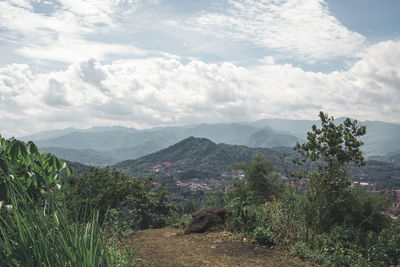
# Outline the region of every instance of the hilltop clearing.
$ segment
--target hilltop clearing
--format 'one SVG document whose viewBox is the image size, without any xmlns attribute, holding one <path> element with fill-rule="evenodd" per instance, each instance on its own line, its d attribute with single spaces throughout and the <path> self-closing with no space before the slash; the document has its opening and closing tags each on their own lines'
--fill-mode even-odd
<svg viewBox="0 0 400 267">
<path fill-rule="evenodd" d="M 222 231 L 203 234 L 194 234 L 184 235 L 182 229 L 166 228 L 161 229 L 154 229 L 139 231 L 133 235 L 131 241 L 139 256 L 137 263 L 138 266 L 172 266 L 176 267 L 181 266 L 236 266 L 317 266 L 319 265 L 307 263 L 289 255 L 287 251 L 260 246 L 255 246 L 250 244 L 246 241 L 242 241 L 235 238 L 230 232 Z"/>
</svg>

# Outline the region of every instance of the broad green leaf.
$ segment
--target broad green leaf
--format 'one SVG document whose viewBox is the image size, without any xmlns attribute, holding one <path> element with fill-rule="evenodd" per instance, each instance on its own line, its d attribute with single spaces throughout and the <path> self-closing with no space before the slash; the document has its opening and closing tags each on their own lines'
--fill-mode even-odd
<svg viewBox="0 0 400 267">
<path fill-rule="evenodd" d="M 20 150 L 19 150 L 20 148 L 18 144 L 19 143 L 15 141 L 11 144 L 10 149 L 10 153 L 12 163 L 13 162 L 17 161 Z"/>
<path fill-rule="evenodd" d="M 60 160 L 54 156 L 53 155 L 54 159 L 54 167 L 55 171 L 59 171 L 62 170 L 62 165 Z"/>
<path fill-rule="evenodd" d="M 68 177 L 72 176 L 71 175 L 71 170 L 68 165 L 67 167 L 66 165 L 66 169 L 65 167 L 67 176 Z"/>
<path fill-rule="evenodd" d="M 49 186 L 53 184 L 54 182 L 54 180 L 52 176 L 49 176 L 47 180 L 48 185 L 46 186 Z"/>
<path fill-rule="evenodd" d="M 26 181 L 28 189 L 31 185 L 33 180 L 30 176 Z"/>
<path fill-rule="evenodd" d="M 6 176 L 7 174 L 8 176 L 8 166 L 6 161 L 2 158 L 0 158 L 0 168 Z"/>
<path fill-rule="evenodd" d="M 41 155 L 40 154 L 36 145 L 31 141 L 30 140 L 27 144 L 28 150 L 30 154 L 39 155 L 37 154 Z"/>
<path fill-rule="evenodd" d="M 52 183 L 53 184 L 54 183 L 58 183 L 59 178 L 59 174 L 56 174 L 52 180 L 51 184 Z"/>
<path fill-rule="evenodd" d="M 27 150 L 27 149 L 24 143 L 20 141 L 16 141 L 18 142 L 19 149 L 24 159 L 25 158 L 26 158 L 28 153 Z"/>
</svg>

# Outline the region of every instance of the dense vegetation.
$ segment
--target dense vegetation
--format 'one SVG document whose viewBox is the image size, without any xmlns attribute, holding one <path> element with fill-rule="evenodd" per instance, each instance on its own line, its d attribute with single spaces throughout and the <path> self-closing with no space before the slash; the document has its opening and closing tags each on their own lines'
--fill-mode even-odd
<svg viewBox="0 0 400 267">
<path fill-rule="evenodd" d="M 105 169 L 92 169 L 88 171 L 78 165 L 83 170 L 82 174 L 72 175 L 68 165 L 51 154 L 40 154 L 36 146 L 31 142 L 26 143 L 15 139 L 6 140 L 0 137 L 0 186 L 1 190 L 0 215 L 0 266 L 132 266 L 135 257 L 132 249 L 123 250 L 119 249 L 120 238 L 115 237 L 115 233 L 121 233 L 123 223 L 128 224 L 130 229 L 137 229 L 164 226 L 172 208 L 165 203 L 166 193 L 162 188 L 153 189 L 150 177 L 142 181 L 128 177 L 115 170 Z"/>
<path fill-rule="evenodd" d="M 82 224 L 69 224 L 67 219 L 52 197 L 55 190 L 61 179 L 61 172 L 65 169 L 67 176 L 71 175 L 68 167 L 52 155 L 39 153 L 36 146 L 31 142 L 25 143 L 14 139 L 6 140 L 0 137 L 1 144 L 0 163 L 1 168 L 0 181 L 2 188 L 2 195 L 0 227 L 0 266 L 76 266 L 80 265 L 93 266 L 108 266 L 109 260 L 104 241 L 101 237 L 97 222 L 97 212 L 91 212 L 91 217 L 86 226 Z"/>
<path fill-rule="evenodd" d="M 235 181 L 233 190 L 222 198 L 220 193 L 210 197 L 208 203 L 213 205 L 217 204 L 225 206 L 232 214 L 227 227 L 249 237 L 255 242 L 267 245 L 278 245 L 285 246 L 301 257 L 321 263 L 339 266 L 386 266 L 399 264 L 400 248 L 400 223 L 380 213 L 387 204 L 387 199 L 350 186 L 348 171 L 350 164 L 362 165 L 364 161 L 360 148 L 362 144 L 359 138 L 365 134 L 365 127 L 359 127 L 356 122 L 346 118 L 341 125 L 335 125 L 334 119 L 321 112 L 321 129 L 314 126 L 307 136 L 309 141 L 301 145 L 297 144 L 295 148 L 299 154 L 296 164 L 314 166 L 308 170 L 300 169 L 288 171 L 289 184 L 283 185 L 279 180 L 268 162 L 258 155 L 253 162 L 240 166 L 245 172 L 245 179 Z M 300 190 L 299 180 L 308 179 L 305 190 Z"/>
<path fill-rule="evenodd" d="M 92 209 L 98 210 L 99 216 L 99 222 L 102 223 L 109 218 L 106 216 L 112 213 L 114 217 L 113 219 L 128 225 L 134 230 L 152 228 L 165 226 L 172 211 L 172 206 L 166 203 L 167 196 L 167 192 L 164 188 L 155 186 L 152 182 L 152 177 L 149 176 L 142 180 L 132 178 L 114 169 L 106 168 L 92 168 L 87 172 L 70 178 L 64 189 L 64 199 L 68 206 L 68 213 L 71 217 L 75 217 L 80 221 L 86 221 L 88 216 L 87 212 L 88 206 Z"/>
</svg>

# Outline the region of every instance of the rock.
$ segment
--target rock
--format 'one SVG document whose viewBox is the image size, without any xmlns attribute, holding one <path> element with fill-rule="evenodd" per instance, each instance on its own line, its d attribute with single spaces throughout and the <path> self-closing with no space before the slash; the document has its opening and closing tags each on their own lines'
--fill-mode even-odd
<svg viewBox="0 0 400 267">
<path fill-rule="evenodd" d="M 212 227 L 221 224 L 223 224 L 227 215 L 227 210 L 223 208 L 209 208 L 207 209 L 199 210 L 192 214 L 192 219 L 186 228 L 184 232 L 185 234 L 196 233 L 203 233 Z"/>
</svg>

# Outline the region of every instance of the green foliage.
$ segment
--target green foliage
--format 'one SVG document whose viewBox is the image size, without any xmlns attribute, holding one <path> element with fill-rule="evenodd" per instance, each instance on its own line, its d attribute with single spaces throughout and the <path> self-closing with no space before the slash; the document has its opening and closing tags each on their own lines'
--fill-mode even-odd
<svg viewBox="0 0 400 267">
<path fill-rule="evenodd" d="M 111 247 L 110 250 L 110 266 L 117 267 L 122 267 L 127 266 L 125 267 L 135 266 L 135 264 L 137 260 L 137 256 L 136 252 L 133 248 L 129 247 L 122 249 L 118 247 L 116 248 Z"/>
<path fill-rule="evenodd" d="M 335 223 L 340 223 L 340 218 L 339 214 L 347 196 L 350 183 L 348 179 L 347 172 L 350 164 L 363 165 L 364 161 L 360 148 L 364 143 L 357 139 L 365 134 L 366 130 L 365 126 L 358 126 L 356 120 L 352 120 L 348 118 L 341 124 L 336 126 L 334 122 L 334 118 L 320 112 L 321 125 L 320 129 L 313 125 L 312 131 L 307 133 L 307 142 L 301 145 L 298 143 L 294 149 L 300 154 L 302 158 L 297 160 L 297 164 L 304 164 L 310 162 L 317 171 L 311 172 L 306 172 L 304 176 L 308 178 L 308 189 L 307 191 L 309 202 L 307 209 L 307 228 L 306 239 L 308 239 L 310 227 L 315 231 L 326 231 L 332 227 Z"/>
<path fill-rule="evenodd" d="M 268 229 L 262 226 L 259 226 L 255 228 L 253 232 L 253 241 L 259 244 L 270 246 L 275 244 L 273 240 L 274 236 L 274 234 Z"/>
<path fill-rule="evenodd" d="M 272 200 L 278 197 L 281 191 L 281 187 L 278 180 L 278 176 L 272 172 L 273 169 L 269 161 L 264 159 L 261 154 L 256 154 L 253 161 L 249 163 L 238 163 L 233 165 L 234 168 L 243 170 L 245 174 L 243 180 L 236 180 L 233 185 L 234 185 L 234 190 L 229 194 L 239 196 L 242 202 L 256 203 L 259 204 Z"/>
<path fill-rule="evenodd" d="M 227 194 L 226 203 L 226 208 L 231 212 L 230 228 L 236 231 L 250 233 L 255 230 L 255 229 L 265 217 L 265 210 L 263 204 L 269 201 L 279 198 L 282 191 L 282 185 L 278 180 L 277 175 L 272 172 L 272 168 L 269 162 L 262 158 L 261 154 L 257 154 L 252 162 L 248 163 L 237 163 L 233 167 L 244 171 L 244 179 L 240 180 L 240 179 L 234 181 L 233 184 L 234 189 Z"/>
<path fill-rule="evenodd" d="M 358 165 L 362 165 L 364 160 L 360 148 L 364 143 L 356 138 L 358 138 L 366 134 L 366 126 L 357 126 L 357 120 L 352 120 L 348 118 L 340 125 L 336 126 L 334 122 L 334 118 L 327 115 L 321 111 L 319 115 L 321 122 L 321 129 L 317 129 L 316 125 L 312 125 L 312 131 L 307 133 L 307 138 L 308 142 L 301 145 L 298 143 L 295 148 L 303 157 L 303 162 L 309 159 L 318 166 L 318 170 L 326 175 L 333 174 L 332 172 L 343 167 L 346 164 L 353 162 Z"/>
<path fill-rule="evenodd" d="M 18 180 L 28 194 L 36 198 L 41 197 L 41 190 L 48 191 L 59 183 L 61 178 L 61 173 L 64 169 L 68 177 L 70 175 L 71 171 L 67 165 L 51 154 L 40 154 L 36 146 L 32 141 L 27 143 L 14 139 L 6 140 L 0 136 L 0 191 L 3 195 L 0 195 L 0 200 L 7 200 L 7 191 L 6 193 L 7 184 L 13 182 L 13 180 Z"/>
<path fill-rule="evenodd" d="M 7 266 L 94 266 L 110 266 L 108 252 L 103 238 L 103 234 L 100 229 L 98 223 L 98 212 L 92 211 L 90 214 L 90 219 L 84 224 L 70 223 L 66 218 L 63 212 L 52 199 L 46 199 L 47 205 L 41 207 L 40 202 L 35 201 L 26 190 L 25 185 L 16 180 L 12 183 L 7 184 L 8 197 L 12 207 L 7 213 L 4 209 L 0 211 L 0 266 Z"/>
<path fill-rule="evenodd" d="M 364 231 L 372 231 L 379 232 L 388 226 L 391 219 L 382 214 L 382 210 L 391 203 L 387 197 L 376 195 L 361 189 L 352 188 L 349 192 L 347 197 L 344 201 L 344 204 L 340 211 L 337 212 L 337 221 L 344 225 L 359 228 Z"/>
<path fill-rule="evenodd" d="M 205 192 L 200 190 L 196 191 L 193 191 L 187 188 L 179 187 L 174 184 L 167 185 L 168 191 L 169 192 L 168 199 L 168 203 L 173 203 L 176 212 L 180 215 L 188 213 L 192 213 L 204 207 L 205 203 Z M 173 191 L 171 194 L 171 187 L 173 187 Z"/>
<path fill-rule="evenodd" d="M 142 229 L 152 227 L 160 227 L 164 225 L 171 211 L 172 207 L 166 203 L 167 193 L 163 188 L 156 188 L 152 183 L 152 177 L 148 176 L 144 181 L 129 177 L 119 171 L 108 168 L 92 168 L 86 173 L 72 177 L 64 189 L 65 195 L 65 200 L 69 208 L 71 217 L 78 215 L 79 220 L 85 220 L 86 216 L 85 212 L 88 206 L 99 210 L 100 216 L 100 222 L 103 222 L 106 213 L 108 209 L 116 209 L 119 213 L 118 220 L 128 222 L 136 229 Z"/>
<path fill-rule="evenodd" d="M 208 192 L 207 191 L 205 207 L 207 208 L 216 207 L 224 207 L 225 205 L 225 200 L 226 194 L 224 191 L 220 190 L 213 190 Z"/>
<path fill-rule="evenodd" d="M 308 135 L 308 142 L 302 145 L 297 144 L 295 148 L 301 157 L 295 162 L 300 165 L 300 171 L 291 173 L 287 171 L 289 183 L 285 187 L 272 178 L 269 166 L 259 158 L 248 164 L 239 164 L 235 166 L 245 171 L 245 179 L 233 181 L 234 190 L 227 194 L 224 202 L 231 215 L 227 226 L 232 230 L 251 238 L 253 242 L 266 245 L 279 244 L 291 249 L 298 256 L 319 263 L 335 266 L 381 266 L 398 265 L 400 252 L 399 223 L 382 214 L 382 209 L 388 205 L 388 199 L 359 189 L 351 188 L 347 172 L 350 166 L 359 165 L 364 163 L 360 147 L 363 143 L 357 139 L 365 134 L 365 127 L 357 127 L 357 122 L 347 119 L 337 127 L 326 114 L 320 113 L 322 129 L 313 126 Z M 308 178 L 307 188 L 299 191 L 299 178 Z"/>
<path fill-rule="evenodd" d="M 177 220 L 177 224 L 180 225 L 188 225 L 192 218 L 192 215 L 190 214 L 184 214 Z"/>
<path fill-rule="evenodd" d="M 393 222 L 390 226 L 378 233 L 371 231 L 361 231 L 357 228 L 340 226 L 333 227 L 329 234 L 327 233 L 317 235 L 311 244 L 300 241 L 295 244 L 292 249 L 294 253 L 302 258 L 312 260 L 318 263 L 326 264 L 336 266 L 396 266 L 399 264 L 400 246 L 400 240 L 399 238 L 400 230 L 398 222 Z"/>
<path fill-rule="evenodd" d="M 78 222 L 66 217 L 66 212 L 70 207 L 67 201 L 63 206 L 59 206 L 62 195 L 56 189 L 69 181 L 62 180 L 62 177 L 70 176 L 71 171 L 67 165 L 52 155 L 39 153 L 36 146 L 31 142 L 25 143 L 15 139 L 5 140 L 0 137 L 1 144 L 0 151 L 0 178 L 1 192 L 0 213 L 0 266 L 132 266 L 132 260 L 135 258 L 131 251 L 123 251 L 108 239 L 105 243 L 105 236 L 99 224 L 100 212 L 87 206 L 85 212 L 85 219 Z"/>
</svg>

